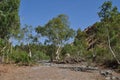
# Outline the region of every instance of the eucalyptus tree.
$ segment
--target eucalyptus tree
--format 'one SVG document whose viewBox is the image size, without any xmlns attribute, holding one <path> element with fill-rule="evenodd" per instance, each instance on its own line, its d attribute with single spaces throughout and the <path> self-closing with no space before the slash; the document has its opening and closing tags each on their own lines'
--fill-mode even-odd
<svg viewBox="0 0 120 80">
<path fill-rule="evenodd" d="M 0 43 L 1 47 L 2 46 L 1 52 L 3 60 L 4 58 L 4 56 L 6 52 L 3 51 L 9 51 L 10 48 L 8 44 L 9 43 L 9 39 L 17 34 L 18 31 L 20 27 L 20 22 L 18 12 L 19 12 L 20 0 L 1 0 L 0 3 L 0 35 L 1 43 L 4 43 L 3 47 Z M 3 61 L 4 63 L 4 60 Z"/>
<path fill-rule="evenodd" d="M 71 28 L 70 27 L 68 19 L 68 16 L 67 16 L 63 14 L 62 14 L 60 15 L 59 15 L 51 20 L 46 24 L 42 27 L 40 26 L 39 25 L 36 29 L 36 32 L 42 36 L 46 37 L 46 42 L 49 44 L 51 44 L 57 47 L 57 49 L 55 53 L 56 53 L 56 60 L 59 60 L 60 58 L 60 51 L 62 47 L 66 42 L 67 41 L 74 36 L 74 30 Z"/>
<path fill-rule="evenodd" d="M 98 14 L 101 20 L 99 27 L 100 25 L 99 30 L 100 28 L 99 32 L 100 31 L 103 29 L 102 33 L 105 39 L 106 39 L 106 43 L 108 46 L 113 56 L 116 60 L 118 63 L 119 65 L 120 63 L 120 62 L 118 58 L 115 53 L 115 51 L 111 48 L 117 45 L 118 43 L 120 45 L 118 42 L 119 40 L 118 41 L 119 37 L 118 37 L 120 30 L 120 25 L 119 27 L 120 21 L 120 14 L 116 6 L 113 6 L 111 1 L 107 1 L 105 2 L 104 2 L 100 8 L 101 9 L 99 13 Z"/>
<path fill-rule="evenodd" d="M 25 25 L 26 26 L 22 28 L 21 31 L 18 36 L 18 41 L 19 39 L 20 45 L 22 43 L 27 46 L 28 50 L 27 48 L 27 52 L 29 52 L 29 57 L 31 58 L 32 57 L 32 53 L 31 48 L 33 47 L 32 44 L 38 41 L 38 39 L 34 32 L 34 30 L 33 26 Z"/>
<path fill-rule="evenodd" d="M 0 3 L 0 35 L 1 33 L 0 38 L 4 39 L 5 38 L 10 38 L 10 36 L 15 34 L 17 31 L 18 29 L 19 31 L 20 25 L 20 21 L 18 13 L 19 13 L 20 0 L 2 0 Z"/>
</svg>

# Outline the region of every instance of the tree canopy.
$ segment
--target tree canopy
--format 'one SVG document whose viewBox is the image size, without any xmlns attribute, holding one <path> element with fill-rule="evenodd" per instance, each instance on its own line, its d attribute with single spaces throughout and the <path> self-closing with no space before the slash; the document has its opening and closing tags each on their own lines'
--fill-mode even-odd
<svg viewBox="0 0 120 80">
<path fill-rule="evenodd" d="M 36 28 L 36 32 L 42 35 L 43 36 L 47 37 L 46 42 L 50 44 L 52 44 L 56 46 L 62 47 L 65 43 L 65 42 L 74 36 L 74 31 L 71 27 L 70 29 L 68 18 L 66 15 L 60 14 L 62 15 L 59 15 L 51 20 L 44 26 L 43 27 L 39 26 Z"/>
<path fill-rule="evenodd" d="M 20 21 L 18 13 L 19 11 L 20 0 L 1 0 L 0 5 L 0 35 L 1 33 L 0 38 L 4 38 L 2 39 L 7 38 L 11 37 L 9 36 L 15 34 L 16 33 L 16 29 L 17 31 L 20 27 Z"/>
</svg>

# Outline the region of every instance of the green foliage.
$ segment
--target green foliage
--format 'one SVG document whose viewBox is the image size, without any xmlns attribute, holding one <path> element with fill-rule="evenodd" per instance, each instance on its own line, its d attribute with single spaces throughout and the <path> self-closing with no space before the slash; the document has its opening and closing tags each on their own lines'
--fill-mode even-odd
<svg viewBox="0 0 120 80">
<path fill-rule="evenodd" d="M 4 38 L 2 39 L 7 38 L 8 38 L 12 35 L 15 35 L 17 31 L 18 30 L 19 30 L 20 25 L 18 12 L 19 10 L 20 0 L 2 0 L 0 3 L 0 35 L 1 33 L 0 38 Z"/>
<path fill-rule="evenodd" d="M 51 61 L 53 61 L 55 59 L 55 55 L 56 47 L 55 45 L 46 45 L 45 51 L 46 50 L 45 52 L 47 56 L 48 55 L 49 56 Z"/>
<path fill-rule="evenodd" d="M 57 50 L 56 51 L 56 56 L 60 57 L 58 55 L 58 53 L 61 53 L 57 51 L 61 50 L 59 49 L 64 45 L 66 44 L 64 43 L 74 36 L 74 30 L 69 27 L 68 17 L 66 15 L 60 14 L 62 15 L 59 15 L 51 20 L 44 26 L 43 27 L 39 26 L 36 28 L 36 32 L 42 36 L 47 38 L 45 42 L 46 43 L 51 44 L 55 46 L 56 46 Z"/>
<path fill-rule="evenodd" d="M 120 15 L 119 11 L 118 11 L 116 6 L 113 6 L 111 1 L 107 1 L 105 2 L 104 2 L 102 6 L 100 8 L 100 12 L 98 14 L 100 18 L 100 22 L 97 22 L 90 27 L 84 31 L 81 31 L 79 28 L 77 31 L 77 35 L 75 37 L 74 41 L 72 45 L 69 44 L 64 46 L 62 51 L 63 55 L 67 54 L 68 53 L 74 55 L 72 54 L 77 55 L 78 55 L 88 59 L 88 60 L 92 59 L 90 60 L 96 60 L 96 62 L 99 62 L 104 63 L 109 61 L 111 62 L 115 62 L 116 64 L 116 60 L 112 53 L 111 55 L 110 45 L 115 54 L 118 59 L 120 59 L 120 46 L 119 48 L 120 44 L 120 25 L 119 27 L 120 23 L 119 21 L 120 19 Z M 92 48 L 91 46 L 89 50 L 88 47 L 91 45 L 92 45 Z M 94 45 L 91 43 L 95 41 Z M 108 42 L 110 41 L 110 43 Z M 108 40 L 109 38 L 109 41 Z"/>
<path fill-rule="evenodd" d="M 3 47 L 5 43 L 3 39 L 0 39 L 0 48 Z"/>
<path fill-rule="evenodd" d="M 66 54 L 75 55 L 76 50 L 75 46 L 72 46 L 71 44 L 66 44 L 63 48 L 62 50 L 62 54 L 60 55 L 65 56 Z"/>
<path fill-rule="evenodd" d="M 120 52 L 116 52 L 116 50 L 118 46 L 119 44 L 120 46 L 119 42 L 120 38 L 118 37 L 119 35 L 120 29 L 120 25 L 119 27 L 120 24 L 119 22 L 120 18 L 119 14 L 120 16 L 120 14 L 118 10 L 117 11 L 117 7 L 112 5 L 112 2 L 109 1 L 104 3 L 103 4 L 101 7 L 101 11 L 99 12 L 99 16 L 101 19 L 100 25 L 98 25 L 102 27 L 99 27 L 99 32 L 101 30 L 105 31 L 102 33 L 98 33 L 102 35 L 100 38 L 104 36 L 104 38 L 105 44 L 103 44 L 110 48 L 111 46 L 111 49 L 109 51 L 112 49 L 115 53 L 114 53 L 116 56 L 116 58 L 115 58 L 115 55 L 114 58 L 116 59 L 117 57 L 119 59 L 120 54 L 117 54 Z"/>
<path fill-rule="evenodd" d="M 0 57 L 2 58 L 2 62 L 8 62 L 8 61 L 10 57 L 12 47 L 10 41 L 9 43 L 10 38 L 15 37 L 13 36 L 17 35 L 18 31 L 19 31 L 20 25 L 19 14 L 18 16 L 19 10 L 20 0 L 1 0 L 0 3 Z"/>
<path fill-rule="evenodd" d="M 112 2 L 110 1 L 105 1 L 100 8 L 101 10 L 98 14 L 101 19 L 105 19 L 111 17 L 110 14 L 112 6 Z"/>
<path fill-rule="evenodd" d="M 37 33 L 42 35 L 43 36 L 47 37 L 47 40 L 45 40 L 49 43 L 51 43 L 55 45 L 60 45 L 64 43 L 65 41 L 69 40 L 69 38 L 73 37 L 74 33 L 74 30 L 69 27 L 68 17 L 65 15 L 61 15 L 57 16 L 56 18 L 54 18 L 47 23 L 44 27 L 38 26 L 36 29 L 36 31 Z"/>
<path fill-rule="evenodd" d="M 79 29 L 77 31 L 77 35 L 75 37 L 73 45 L 75 46 L 76 52 L 78 54 L 81 56 L 84 56 L 85 55 L 87 51 L 86 52 L 87 48 L 87 44 L 86 40 L 87 36 L 85 32 L 84 32 Z"/>
<path fill-rule="evenodd" d="M 45 60 L 49 60 L 50 59 L 49 56 L 42 52 L 38 51 L 37 50 L 36 54 L 34 54 L 32 59 L 34 59 L 36 61 Z"/>
<path fill-rule="evenodd" d="M 50 59 L 49 55 L 47 53 L 48 51 L 47 46 L 40 44 L 30 44 L 29 46 L 27 45 L 23 45 L 17 46 L 19 45 L 15 46 L 16 54 L 18 50 L 18 52 L 22 51 L 26 54 L 28 55 L 25 57 L 29 57 L 28 59 L 30 60 L 31 63 L 31 61 L 35 63 L 36 62 L 42 60 L 46 60 Z M 32 55 L 30 58 L 29 54 L 29 47 L 31 50 Z M 19 55 L 21 53 L 18 53 L 18 57 Z M 12 55 L 14 55 L 13 53 Z"/>
<path fill-rule="evenodd" d="M 91 61 L 93 60 L 93 56 L 95 58 L 96 62 L 107 63 L 113 64 L 114 62 L 116 65 L 116 60 L 111 53 L 111 49 L 115 54 L 116 56 L 120 61 L 120 13 L 117 8 L 116 6 L 113 6 L 111 1 L 106 1 L 101 5 L 100 10 L 98 13 L 100 20 L 101 21 L 97 22 L 90 27 L 88 27 L 88 30 L 83 31 L 79 29 L 77 31 L 75 36 L 75 31 L 71 28 L 70 27 L 68 19 L 68 16 L 63 14 L 59 15 L 48 21 L 48 23 L 43 26 L 39 26 L 34 30 L 33 26 L 31 26 L 25 25 L 25 27 L 20 29 L 19 15 L 18 14 L 19 10 L 20 0 L 1 0 L 0 3 L 0 58 L 4 59 L 6 63 L 7 62 L 12 61 L 16 63 L 24 65 L 28 65 L 36 61 L 37 61 L 51 58 L 51 62 L 57 55 L 63 58 L 66 54 L 70 54 L 72 56 L 83 57 Z M 18 46 L 14 47 L 11 44 L 8 40 L 14 37 L 18 40 L 19 44 Z M 46 41 L 45 39 L 44 45 L 39 43 L 39 37 L 45 37 Z M 67 41 L 74 37 L 75 37 L 74 42 L 67 45 Z M 38 35 L 34 35 L 35 31 Z M 94 42 L 95 40 L 95 43 L 91 43 Z"/>
<path fill-rule="evenodd" d="M 115 59 L 117 58 L 120 59 L 120 54 L 118 54 L 119 52 L 118 47 L 119 49 L 118 45 L 120 46 L 119 42 L 120 40 L 119 36 L 118 38 L 120 30 L 120 26 L 118 25 L 120 25 L 119 21 L 120 19 L 119 15 L 120 15 L 119 11 L 118 11 L 116 6 L 113 6 L 111 1 L 108 1 L 104 2 L 100 8 L 101 9 L 99 13 L 98 14 L 100 18 L 100 22 L 98 22 L 93 25 L 94 27 L 93 31 L 94 29 L 98 30 L 96 32 L 92 31 L 95 36 L 95 38 L 97 41 L 93 50 L 94 53 L 95 51 L 97 58 L 96 56 L 96 61 L 101 62 L 113 61 L 113 62 L 117 60 Z M 116 58 L 115 57 L 111 54 L 111 52 L 112 54 L 111 49 L 113 50 L 115 55 L 116 55 Z M 89 37 L 91 35 L 90 33 Z"/>
<path fill-rule="evenodd" d="M 11 57 L 12 61 L 21 65 L 28 65 L 32 63 L 32 59 L 30 59 L 29 55 L 27 55 L 29 54 L 24 51 L 17 49 L 16 51 L 15 49 L 11 55 Z"/>
</svg>

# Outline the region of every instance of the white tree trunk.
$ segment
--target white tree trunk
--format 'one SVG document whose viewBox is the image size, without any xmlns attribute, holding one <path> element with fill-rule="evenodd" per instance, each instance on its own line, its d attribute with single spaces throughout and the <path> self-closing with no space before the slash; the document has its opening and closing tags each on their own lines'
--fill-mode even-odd
<svg viewBox="0 0 120 80">
<path fill-rule="evenodd" d="M 110 42 L 110 39 L 108 30 L 107 28 L 108 36 L 108 45 L 111 52 L 113 56 L 116 60 L 119 65 L 120 63 L 120 61 L 119 60 L 112 49 Z"/>
<path fill-rule="evenodd" d="M 28 42 L 29 52 L 29 56 L 31 59 L 32 55 L 31 50 Z"/>
<path fill-rule="evenodd" d="M 31 59 L 32 55 L 31 50 L 29 48 L 29 56 Z"/>
<path fill-rule="evenodd" d="M 61 49 L 60 45 L 59 45 L 56 52 L 56 60 L 59 60 L 60 58 L 60 47 Z"/>
<path fill-rule="evenodd" d="M 4 50 L 5 50 L 7 46 L 3 47 L 3 49 L 1 51 L 2 55 L 1 59 L 2 57 L 2 62 L 6 61 L 4 59 L 5 55 L 4 54 Z"/>
</svg>

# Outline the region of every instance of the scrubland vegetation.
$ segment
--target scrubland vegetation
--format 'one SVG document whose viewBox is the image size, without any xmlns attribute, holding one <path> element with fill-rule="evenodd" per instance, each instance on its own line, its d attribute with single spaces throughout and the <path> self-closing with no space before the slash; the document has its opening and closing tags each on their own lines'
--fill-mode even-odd
<svg viewBox="0 0 120 80">
<path fill-rule="evenodd" d="M 120 13 L 117 8 L 117 6 L 113 6 L 111 1 L 107 1 L 103 3 L 100 7 L 98 14 L 100 21 L 93 24 L 88 27 L 84 30 L 81 30 L 80 28 L 76 31 L 71 28 L 69 23 L 69 19 L 67 15 L 63 14 L 61 14 L 48 21 L 43 27 L 39 25 L 34 28 L 33 26 L 29 25 L 21 26 L 20 23 L 20 18 L 18 14 L 19 10 L 20 2 L 20 0 L 0 0 L 0 62 L 3 63 L 9 63 L 9 64 L 13 63 L 23 65 L 31 65 L 41 60 L 48 60 L 53 61 L 64 62 L 65 57 L 69 55 L 70 58 L 74 58 L 76 59 L 81 58 L 85 61 L 93 63 L 102 64 L 108 67 L 120 69 Z M 45 37 L 45 42 L 44 40 L 41 44 L 40 39 L 44 37 Z M 70 43 L 68 43 L 68 42 L 70 39 L 74 40 Z"/>
</svg>

